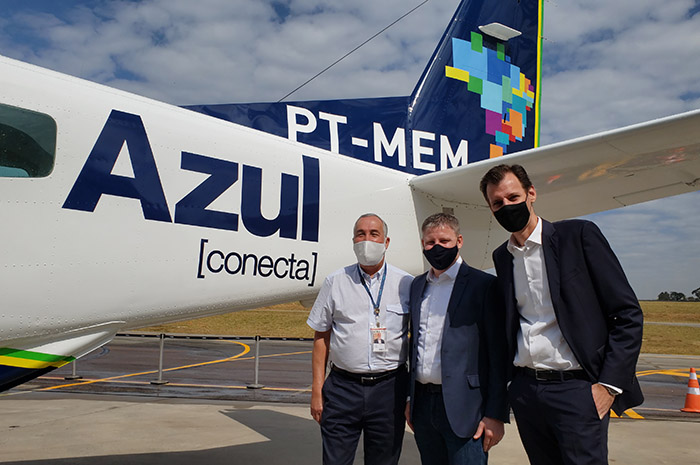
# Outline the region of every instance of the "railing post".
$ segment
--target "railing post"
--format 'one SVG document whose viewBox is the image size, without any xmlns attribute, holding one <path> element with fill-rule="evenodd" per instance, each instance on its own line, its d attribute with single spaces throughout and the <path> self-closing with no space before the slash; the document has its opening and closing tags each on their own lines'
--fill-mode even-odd
<svg viewBox="0 0 700 465">
<path fill-rule="evenodd" d="M 83 377 L 77 374 L 77 359 L 72 362 L 72 375 L 68 375 L 63 378 L 66 380 L 73 380 L 82 379 Z"/>
<path fill-rule="evenodd" d="M 156 385 L 163 385 L 169 382 L 162 379 L 163 365 L 164 340 L 165 336 L 162 332 L 159 336 L 160 341 L 159 358 L 158 380 L 153 380 L 149 383 Z"/>
<path fill-rule="evenodd" d="M 255 352 L 254 375 L 254 384 L 248 384 L 247 387 L 249 389 L 260 389 L 265 386 L 259 383 L 259 349 L 261 337 L 257 334 L 255 337 Z"/>
</svg>

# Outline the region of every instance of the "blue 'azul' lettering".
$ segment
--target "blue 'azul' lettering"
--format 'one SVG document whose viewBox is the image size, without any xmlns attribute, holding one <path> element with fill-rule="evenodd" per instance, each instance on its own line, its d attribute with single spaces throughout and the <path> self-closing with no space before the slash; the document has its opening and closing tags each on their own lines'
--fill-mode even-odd
<svg viewBox="0 0 700 465">
<path fill-rule="evenodd" d="M 113 110 L 104 127 L 72 189 L 64 203 L 63 208 L 93 212 L 102 194 L 131 198 L 140 200 L 145 219 L 171 222 L 171 218 L 152 151 L 140 116 Z M 125 143 L 128 146 L 134 177 L 132 178 L 111 174 L 120 152 Z"/>
<path fill-rule="evenodd" d="M 169 209 L 146 131 L 140 116 L 113 110 L 65 202 L 63 208 L 93 212 L 103 194 L 140 200 L 145 219 L 172 222 Z M 187 152 L 181 152 L 181 169 L 209 174 L 207 178 L 175 204 L 174 223 L 234 231 L 238 230 L 238 213 L 206 209 L 239 180 L 239 163 Z M 256 236 L 267 237 L 279 232 L 280 237 L 296 239 L 300 215 L 299 208 L 300 192 L 299 176 L 281 172 L 280 207 L 277 217 L 269 219 L 262 215 L 263 188 L 262 183 L 262 168 L 242 164 L 242 171 L 240 216 L 245 229 Z M 318 242 L 320 215 L 320 172 L 318 159 L 302 155 L 301 240 Z M 112 173 L 118 157 L 126 143 L 135 177 L 120 176 Z"/>
<path fill-rule="evenodd" d="M 207 210 L 206 208 L 238 180 L 238 163 L 228 161 L 185 152 L 181 153 L 181 168 L 186 170 L 209 174 L 209 177 L 177 203 L 175 207 L 175 222 L 184 224 L 236 231 L 238 230 L 238 214 Z"/>
<path fill-rule="evenodd" d="M 319 160 L 311 157 L 302 156 L 304 180 L 303 187 L 303 205 L 302 228 L 302 240 L 314 242 L 318 241 L 320 215 L 320 177 Z"/>
<path fill-rule="evenodd" d="M 241 206 L 241 216 L 246 229 L 255 235 L 265 237 L 280 231 L 280 237 L 291 238 L 296 238 L 297 229 L 298 205 L 299 192 L 298 177 L 282 173 L 280 197 L 280 210 L 278 216 L 270 220 L 265 218 L 261 213 L 262 197 L 262 169 L 243 165 L 243 177 L 242 196 L 244 200 Z"/>
</svg>

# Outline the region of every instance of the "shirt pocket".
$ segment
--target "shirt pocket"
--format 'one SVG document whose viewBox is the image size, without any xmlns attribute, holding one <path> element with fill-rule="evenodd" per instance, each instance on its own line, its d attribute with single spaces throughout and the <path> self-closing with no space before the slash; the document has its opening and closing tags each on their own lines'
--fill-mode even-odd
<svg viewBox="0 0 700 465">
<path fill-rule="evenodd" d="M 386 308 L 386 323 L 387 332 L 395 336 L 404 334 L 407 330 L 409 313 L 409 309 L 399 304 L 389 304 Z"/>
</svg>

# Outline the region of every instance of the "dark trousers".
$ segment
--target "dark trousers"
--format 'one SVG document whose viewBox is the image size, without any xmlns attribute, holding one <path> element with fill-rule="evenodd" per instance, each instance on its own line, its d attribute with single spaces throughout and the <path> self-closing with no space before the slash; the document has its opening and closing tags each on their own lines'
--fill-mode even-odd
<svg viewBox="0 0 700 465">
<path fill-rule="evenodd" d="M 453 432 L 446 414 L 442 392 L 431 392 L 422 387 L 417 382 L 413 403 L 412 421 L 416 443 L 420 453 L 422 465 L 483 465 L 487 463 L 488 456 L 483 449 L 483 436 L 477 440 L 470 437 L 464 438 L 458 436 Z"/>
<path fill-rule="evenodd" d="M 609 412 L 601 421 L 598 415 L 592 396 L 590 380 L 572 379 L 564 381 L 541 381 L 517 372 L 509 388 L 509 398 L 522 442 L 532 465 L 594 465 L 607 464 Z"/>
<path fill-rule="evenodd" d="M 408 383 L 406 370 L 402 370 L 396 375 L 372 385 L 364 385 L 356 380 L 349 379 L 334 371 L 330 373 L 323 386 L 323 397 L 324 405 L 321 422 L 323 449 L 323 464 L 328 465 L 349 465 L 353 463 L 360 435 L 364 432 L 364 464 L 369 465 L 380 465 L 397 464 L 400 455 L 405 427 L 405 411 Z"/>
</svg>

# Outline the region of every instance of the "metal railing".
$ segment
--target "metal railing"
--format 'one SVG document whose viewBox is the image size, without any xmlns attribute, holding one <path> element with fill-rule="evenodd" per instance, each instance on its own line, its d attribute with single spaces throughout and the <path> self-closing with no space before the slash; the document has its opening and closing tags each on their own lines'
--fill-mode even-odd
<svg viewBox="0 0 700 465">
<path fill-rule="evenodd" d="M 151 333 L 149 332 L 127 332 L 123 333 L 117 333 L 115 337 L 138 338 L 159 338 L 159 349 L 158 378 L 149 382 L 154 385 L 164 385 L 170 382 L 163 379 L 163 356 L 166 339 L 185 340 L 207 340 L 211 341 L 222 340 L 233 340 L 238 341 L 251 340 L 255 342 L 254 373 L 254 382 L 246 385 L 247 389 L 260 389 L 265 386 L 259 382 L 259 367 L 260 349 L 261 341 L 265 340 L 270 341 L 313 341 L 313 338 L 268 337 L 254 336 L 203 335 L 183 334 Z M 72 361 L 72 374 L 65 376 L 65 380 L 75 380 L 83 378 L 77 372 L 77 360 Z"/>
</svg>

